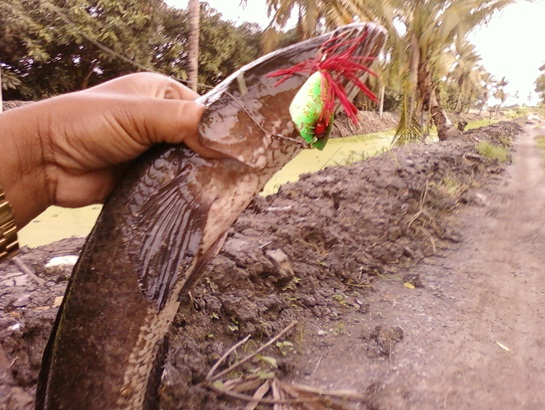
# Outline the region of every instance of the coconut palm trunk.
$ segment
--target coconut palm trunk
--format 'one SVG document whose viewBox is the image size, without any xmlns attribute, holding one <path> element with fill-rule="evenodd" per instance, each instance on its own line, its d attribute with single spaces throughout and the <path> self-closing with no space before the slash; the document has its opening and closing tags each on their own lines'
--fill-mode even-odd
<svg viewBox="0 0 545 410">
<path fill-rule="evenodd" d="M 429 68 L 425 62 L 421 61 L 418 70 L 418 90 L 423 102 L 423 109 L 430 112 L 434 125 L 437 127 L 438 137 L 441 141 L 448 139 L 450 134 L 449 131 L 452 125 L 440 103 L 439 97 L 435 89 Z"/>
<path fill-rule="evenodd" d="M 200 19 L 200 4 L 199 0 L 189 0 L 188 4 L 189 26 L 189 38 L 188 61 L 188 85 L 193 91 L 197 91 L 198 81 L 198 71 L 199 49 Z"/>
</svg>

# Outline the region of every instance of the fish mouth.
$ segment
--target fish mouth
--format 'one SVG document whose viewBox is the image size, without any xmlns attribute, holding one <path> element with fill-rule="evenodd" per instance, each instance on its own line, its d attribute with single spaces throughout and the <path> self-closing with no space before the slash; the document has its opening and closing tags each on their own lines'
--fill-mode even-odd
<svg viewBox="0 0 545 410">
<path fill-rule="evenodd" d="M 382 46 L 383 42 L 373 41 L 373 37 L 386 36 L 386 31 L 383 27 L 371 22 L 365 22 L 363 23 L 353 23 L 342 26 L 334 30 L 330 34 L 331 38 L 322 45 L 322 49 L 326 47 L 338 47 L 338 51 L 344 51 L 352 41 L 357 41 L 358 45 L 354 53 L 360 55 L 367 55 L 376 57 Z M 374 48 L 368 46 L 372 46 L 377 45 L 378 47 Z"/>
</svg>

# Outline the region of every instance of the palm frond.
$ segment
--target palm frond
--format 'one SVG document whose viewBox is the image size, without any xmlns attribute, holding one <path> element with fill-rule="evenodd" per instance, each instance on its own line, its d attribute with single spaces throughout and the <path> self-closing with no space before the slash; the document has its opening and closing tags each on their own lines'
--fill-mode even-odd
<svg viewBox="0 0 545 410">
<path fill-rule="evenodd" d="M 422 141 L 423 133 L 422 127 L 416 115 L 417 110 L 411 111 L 409 100 L 407 92 L 404 92 L 402 103 L 400 119 L 397 129 L 392 142 L 392 146 L 399 146 L 414 142 Z"/>
</svg>

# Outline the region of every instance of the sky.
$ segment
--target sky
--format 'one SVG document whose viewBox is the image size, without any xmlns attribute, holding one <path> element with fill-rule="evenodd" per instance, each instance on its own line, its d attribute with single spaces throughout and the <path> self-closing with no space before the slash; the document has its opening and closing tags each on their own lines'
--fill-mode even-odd
<svg viewBox="0 0 545 410">
<path fill-rule="evenodd" d="M 477 30 L 469 36 L 469 41 L 474 44 L 482 59 L 481 64 L 491 73 L 500 80 L 505 75 L 510 82 L 506 89 L 511 96 L 507 103 L 519 102 L 519 104 L 528 103 L 528 95 L 532 93 L 532 104 L 536 102 L 538 98 L 534 93 L 535 81 L 540 74 L 539 67 L 545 64 L 545 0 L 537 0 L 533 3 L 519 2 L 507 7 L 495 15 L 487 26 Z M 518 100 L 513 97 L 517 92 L 520 94 Z"/>
<path fill-rule="evenodd" d="M 505 104 L 535 104 L 539 97 L 534 93 L 535 81 L 540 74 L 539 67 L 545 64 L 545 0 L 536 0 L 532 2 L 520 0 L 494 15 L 488 25 L 477 29 L 469 35 L 469 41 L 474 44 L 482 59 L 480 63 L 499 80 L 505 76 L 509 82 L 506 91 L 510 96 Z M 209 4 L 220 12 L 225 20 L 229 20 L 237 24 L 245 21 L 256 22 L 264 26 L 268 22 L 266 11 L 265 0 L 248 0 L 246 8 L 240 7 L 240 0 L 206 0 Z M 167 4 L 181 8 L 185 8 L 188 0 L 166 0 Z"/>
</svg>

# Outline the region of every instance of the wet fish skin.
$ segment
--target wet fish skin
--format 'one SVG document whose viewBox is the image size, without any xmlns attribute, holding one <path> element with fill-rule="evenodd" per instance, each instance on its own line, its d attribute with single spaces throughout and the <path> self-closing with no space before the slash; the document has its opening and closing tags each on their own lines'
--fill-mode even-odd
<svg viewBox="0 0 545 410">
<path fill-rule="evenodd" d="M 225 155 L 224 159 L 203 159 L 184 146 L 158 145 L 134 162 L 105 205 L 74 269 L 43 360 L 37 394 L 36 409 L 152 409 L 157 407 L 157 390 L 151 375 L 160 375 L 160 354 L 166 333 L 179 306 L 179 299 L 197 279 L 208 262 L 220 249 L 226 232 L 249 203 L 275 173 L 301 150 L 301 146 L 289 140 L 299 137 L 288 115 L 288 105 L 308 75 L 296 75 L 276 88 L 277 79 L 265 77 L 269 73 L 314 57 L 323 43 L 331 37 L 327 34 L 273 53 L 243 68 L 198 100 L 208 107 L 201 121 L 199 136 L 203 143 Z M 363 30 L 369 31 L 360 51 L 365 55 L 376 56 L 385 40 L 384 29 L 368 23 L 343 27 L 332 34 L 360 35 Z"/>
</svg>

